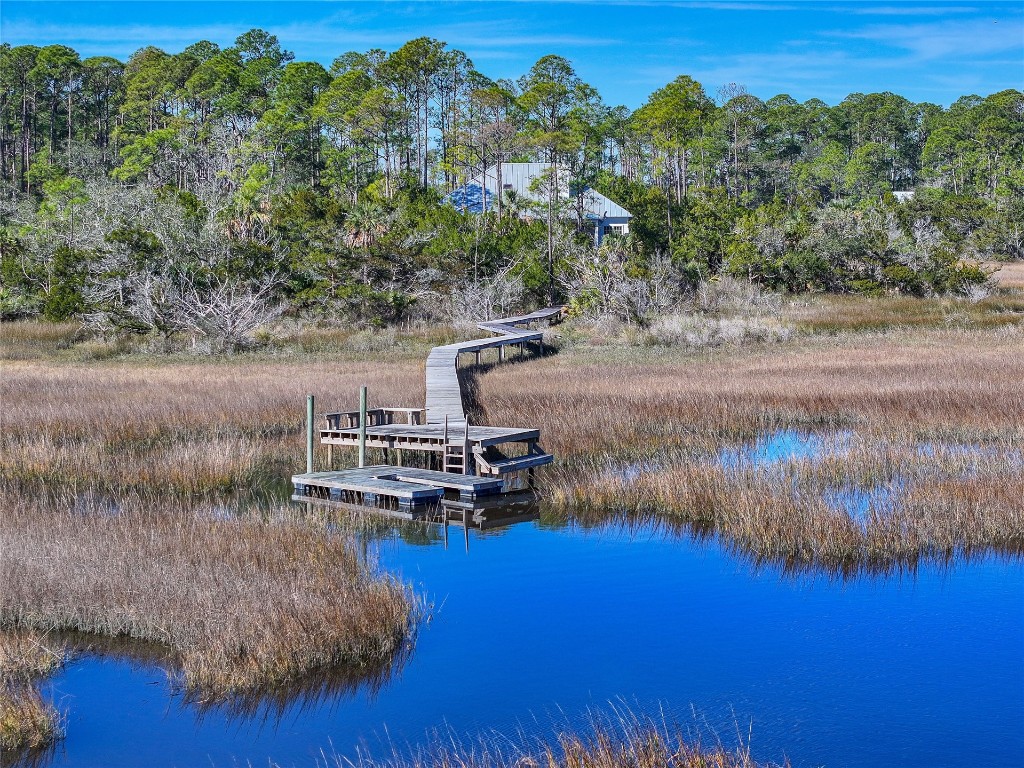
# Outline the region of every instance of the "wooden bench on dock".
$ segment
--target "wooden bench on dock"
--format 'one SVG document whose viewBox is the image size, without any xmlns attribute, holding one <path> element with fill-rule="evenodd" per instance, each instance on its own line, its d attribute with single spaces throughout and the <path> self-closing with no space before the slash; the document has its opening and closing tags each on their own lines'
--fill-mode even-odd
<svg viewBox="0 0 1024 768">
<path fill-rule="evenodd" d="M 328 467 L 333 466 L 333 446 L 359 447 L 361 464 L 367 448 L 383 450 L 383 460 L 390 463 L 393 452 L 396 465 L 382 465 L 332 472 L 310 472 L 292 477 L 296 499 L 316 498 L 404 511 L 419 511 L 438 504 L 440 500 L 469 504 L 522 490 L 524 481 L 532 488 L 533 470 L 554 460 L 538 446 L 538 429 L 470 425 L 465 413 L 458 373 L 458 356 L 464 352 L 476 353 L 478 363 L 481 350 L 497 348 L 503 360 L 505 347 L 512 345 L 524 346 L 535 342 L 542 349 L 544 331 L 528 327 L 561 316 L 563 308 L 554 307 L 529 314 L 480 323 L 478 327 L 497 335 L 495 337 L 433 347 L 426 362 L 426 402 L 424 408 L 384 407 L 366 408 L 365 386 L 361 392 L 361 410 L 325 414 L 326 426 L 320 430 L 320 442 L 328 448 Z M 401 466 L 405 450 L 424 455 L 424 461 L 430 469 Z M 529 479 L 516 474 L 528 471 Z M 308 457 L 308 468 L 313 469 L 312 459 Z"/>
</svg>

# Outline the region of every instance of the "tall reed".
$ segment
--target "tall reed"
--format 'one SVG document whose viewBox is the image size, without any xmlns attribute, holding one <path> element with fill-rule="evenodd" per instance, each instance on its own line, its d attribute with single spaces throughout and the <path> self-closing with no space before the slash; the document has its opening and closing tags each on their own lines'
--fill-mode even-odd
<svg viewBox="0 0 1024 768">
<path fill-rule="evenodd" d="M 566 729 L 543 741 L 506 736 L 482 737 L 475 743 L 467 743 L 439 733 L 410 756 L 397 750 L 390 758 L 382 760 L 365 755 L 354 761 L 339 757 L 328 758 L 325 767 L 346 768 L 753 768 L 775 766 L 779 764 L 756 762 L 751 756 L 749 744 L 727 749 L 719 740 L 710 747 L 686 735 L 683 730 L 627 714 L 621 722 L 607 723 L 604 718 L 581 728 Z"/>
</svg>

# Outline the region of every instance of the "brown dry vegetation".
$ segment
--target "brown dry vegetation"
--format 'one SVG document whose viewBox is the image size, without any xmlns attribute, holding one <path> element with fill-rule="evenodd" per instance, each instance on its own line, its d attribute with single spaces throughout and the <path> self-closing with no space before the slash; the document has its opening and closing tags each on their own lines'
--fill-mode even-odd
<svg viewBox="0 0 1024 768">
<path fill-rule="evenodd" d="M 355 408 L 360 384 L 370 383 L 373 402 L 384 404 L 423 402 L 422 361 L 399 356 L 398 361 L 280 361 L 268 357 L 204 362 L 144 359 L 85 364 L 40 360 L 6 361 L 0 389 L 0 482 L 23 491 L 59 487 L 108 492 L 134 490 L 144 495 L 197 495 L 238 491 L 252 492 L 280 482 L 304 463 L 303 425 L 306 392 L 318 394 L 323 408 Z"/>
<path fill-rule="evenodd" d="M 208 697 L 291 681 L 313 669 L 340 664 L 374 674 L 393 659 L 415 623 L 416 602 L 407 589 L 372 570 L 356 554 L 350 542 L 274 503 L 258 501 L 302 466 L 305 392 L 316 392 L 329 407 L 353 407 L 359 384 L 370 382 L 380 403 L 423 399 L 419 357 L 397 354 L 398 362 L 380 366 L 348 352 L 327 363 L 307 355 L 304 363 L 269 356 L 201 361 L 141 356 L 76 363 L 76 351 L 63 330 L 27 323 L 5 331 L 4 338 L 19 354 L 3 363 L 0 397 L 0 503 L 6 514 L 0 540 L 0 627 L 75 630 L 156 641 L 169 650 L 169 663 L 181 671 L 184 684 Z"/>
<path fill-rule="evenodd" d="M 0 539 L 0 581 L 5 587 L 0 599 L 0 626 L 83 632 L 153 641 L 169 649 L 186 687 L 217 695 L 285 683 L 315 669 L 345 664 L 374 668 L 391 662 L 410 629 L 411 599 L 402 585 L 370 572 L 346 539 L 327 535 L 312 522 L 245 518 L 217 519 L 209 510 L 168 502 L 155 509 L 148 500 L 121 497 L 116 506 L 82 499 L 51 503 L 6 495 L 0 503 L 9 511 Z"/>
<path fill-rule="evenodd" d="M 422 403 L 426 335 L 390 345 L 386 355 L 360 351 L 345 332 L 299 333 L 275 352 L 202 360 L 131 353 L 103 344 L 77 342 L 71 327 L 19 322 L 0 328 L 4 357 L 0 396 L 0 503 L 10 512 L 0 548 L 0 625 L 73 629 L 154 640 L 168 648 L 187 685 L 212 693 L 243 690 L 300 676 L 305 670 L 344 661 L 372 667 L 392 655 L 410 626 L 411 597 L 403 588 L 368 571 L 344 544 L 305 522 L 288 521 L 280 505 L 257 503 L 271 519 L 222 513 L 279 491 L 303 461 L 302 422 L 306 392 L 318 394 L 321 410 L 354 408 L 359 384 L 370 384 L 373 405 Z M 489 424 L 537 425 L 560 462 L 543 477 L 552 504 L 586 518 L 624 512 L 659 515 L 725 538 L 749 553 L 800 564 L 855 568 L 993 547 L 1019 553 L 1024 547 L 1022 338 L 1017 289 L 1000 288 L 1004 308 L 927 300 L 820 300 L 786 310 L 790 323 L 813 311 L 825 320 L 787 342 L 696 351 L 666 348 L 566 347 L 560 355 L 494 369 L 474 382 Z M 824 447 L 816 456 L 765 463 L 750 460 L 737 446 L 773 431 L 793 428 L 818 433 Z M 835 499 L 851 491 L 871 499 L 866 514 L 853 514 Z M 965 324 L 945 321 L 959 312 Z"/>
<path fill-rule="evenodd" d="M 545 446 L 562 460 L 546 477 L 545 488 L 554 502 L 584 516 L 605 515 L 609 510 L 662 514 L 723 537 L 751 554 L 795 563 L 847 568 L 912 561 L 922 556 L 945 556 L 986 547 L 1024 552 L 1024 332 L 1020 324 L 993 330 L 937 330 L 841 335 L 831 339 L 814 338 L 774 347 L 721 350 L 713 354 L 629 348 L 573 349 L 530 365 L 500 367 L 481 379 L 478 392 L 489 424 L 516 424 L 528 419 L 541 428 Z M 818 455 L 759 462 L 735 446 L 781 430 L 813 431 L 822 445 Z M 863 515 L 836 500 L 853 492 L 871 500 Z"/>
<path fill-rule="evenodd" d="M 12 759 L 20 755 L 45 748 L 61 737 L 62 733 L 59 715 L 52 706 L 45 701 L 38 691 L 30 687 L 0 688 L 0 758 L 6 766 L 6 759 L 9 755 Z"/>
<path fill-rule="evenodd" d="M 49 674 L 63 663 L 67 655 L 67 650 L 62 642 L 52 642 L 45 634 L 32 631 L 13 631 L 0 634 L 0 681 L 13 684 L 24 684 Z"/>
<path fill-rule="evenodd" d="M 999 287 L 1008 290 L 1024 290 L 1024 262 L 1004 262 L 993 265 L 994 271 L 994 278 Z"/>
<path fill-rule="evenodd" d="M 31 686 L 35 680 L 49 674 L 63 663 L 67 652 L 62 644 L 52 642 L 44 635 L 34 632 L 17 631 L 0 633 L 0 758 L 17 755 L 43 748 L 57 740 L 62 734 L 59 713 Z"/>
<path fill-rule="evenodd" d="M 1006 326 L 1018 326 L 1024 316 L 1024 296 L 1014 288 L 998 284 L 990 295 L 976 302 L 950 298 L 831 296 L 792 302 L 785 308 L 784 317 L 795 329 L 809 333 L 830 333 L 888 331 L 895 329 L 938 329 L 969 330 L 996 329 Z"/>
<path fill-rule="evenodd" d="M 594 726 L 594 735 L 586 739 L 572 732 L 559 734 L 552 745 L 547 745 L 535 750 L 513 749 L 502 751 L 485 739 L 480 745 L 445 747 L 443 737 L 435 738 L 436 746 L 413 758 L 399 757 L 383 762 L 366 758 L 354 764 L 340 757 L 334 761 L 338 767 L 367 768 L 758 768 L 745 747 L 730 750 L 720 745 L 709 747 L 686 739 L 682 734 L 669 732 L 665 727 L 638 722 L 634 720 L 622 727 L 608 728 L 601 725 Z"/>
</svg>

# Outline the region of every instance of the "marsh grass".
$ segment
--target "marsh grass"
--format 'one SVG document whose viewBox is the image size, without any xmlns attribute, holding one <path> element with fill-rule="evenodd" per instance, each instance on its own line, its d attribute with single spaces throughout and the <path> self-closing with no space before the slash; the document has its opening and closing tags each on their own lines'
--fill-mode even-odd
<svg viewBox="0 0 1024 768">
<path fill-rule="evenodd" d="M 72 630 L 151 641 L 169 650 L 167 662 L 183 686 L 197 699 L 218 699 L 294 683 L 310 672 L 340 665 L 371 678 L 398 658 L 415 625 L 418 605 L 407 589 L 362 562 L 345 531 L 274 502 L 290 475 L 304 464 L 302 444 L 305 392 L 321 396 L 321 410 L 354 407 L 360 383 L 372 383 L 375 403 L 404 405 L 423 386 L 416 362 L 380 364 L 358 358 L 305 365 L 267 358 L 239 357 L 199 362 L 142 358 L 88 363 L 71 363 L 45 356 L 5 363 L 0 392 L 0 504 L 7 512 L 0 543 L 0 627 Z"/>
<path fill-rule="evenodd" d="M 391 757 L 381 760 L 365 754 L 353 760 L 335 756 L 327 759 L 323 766 L 338 768 L 753 768 L 773 766 L 778 764 L 755 762 L 748 744 L 739 734 L 737 747 L 729 748 L 716 738 L 708 745 L 690 728 L 671 727 L 648 718 L 612 710 L 613 716 L 592 713 L 589 722 L 565 728 L 545 739 L 523 734 L 493 734 L 479 737 L 475 742 L 467 742 L 452 734 L 434 733 L 426 745 L 409 755 L 395 748 Z"/>
<path fill-rule="evenodd" d="M 80 339 L 80 325 L 73 323 L 52 323 L 40 321 L 18 321 L 14 322 L 0 322 L 0 360 L 8 360 L 31 359 L 56 355 L 69 348 Z"/>
<path fill-rule="evenodd" d="M 1005 291 L 1024 291 L 1024 262 L 1020 261 L 1014 262 L 1002 262 L 989 265 L 994 271 L 993 277 L 997 285 L 1001 289 Z"/>
<path fill-rule="evenodd" d="M 716 536 L 754 557 L 849 572 L 930 558 L 940 560 L 989 548 L 1019 554 L 1024 552 L 1024 397 L 1019 382 L 1024 378 L 1021 329 L 842 335 L 830 344 L 816 339 L 772 349 L 735 350 L 714 355 L 635 349 L 569 349 L 528 366 L 499 367 L 478 382 L 478 395 L 489 423 L 515 425 L 529 415 L 561 462 L 541 477 L 550 505 L 590 520 L 611 515 L 661 515 L 686 523 L 698 534 Z M 789 456 L 767 463 L 743 459 L 745 446 L 782 429 L 813 435 L 820 444 L 815 456 Z"/>
<path fill-rule="evenodd" d="M 998 287 L 987 296 L 976 301 L 957 298 L 826 296 L 790 301 L 782 315 L 783 321 L 799 332 L 810 334 L 826 334 L 875 332 L 896 329 L 942 329 L 946 328 L 983 330 L 1024 325 L 1024 295 L 1009 285 Z"/>
<path fill-rule="evenodd" d="M 267 336 L 267 346 L 280 350 L 296 349 L 304 353 L 325 354 L 335 354 L 340 352 L 401 354 L 426 353 L 431 347 L 465 339 L 464 334 L 451 327 L 443 326 L 412 326 L 388 329 L 343 327 L 324 325 L 303 324 L 292 327 L 283 325 Z"/>
<path fill-rule="evenodd" d="M 416 602 L 406 589 L 362 564 L 335 524 L 306 519 L 261 500 L 280 494 L 283 481 L 302 464 L 304 394 L 317 393 L 321 411 L 355 408 L 359 385 L 370 384 L 373 405 L 413 405 L 423 400 L 422 355 L 331 350 L 345 341 L 323 332 L 306 353 L 243 355 L 199 361 L 141 355 L 83 363 L 69 361 L 58 347 L 75 344 L 70 330 L 22 323 L 8 338 L 19 337 L 20 358 L 6 360 L 0 391 L 0 504 L 10 511 L 0 550 L 0 626 L 71 630 L 158 642 L 185 688 L 204 701 L 299 682 L 309 671 L 343 666 L 376 675 L 399 655 L 415 621 Z M 527 364 L 486 367 L 466 375 L 480 420 L 496 425 L 537 426 L 559 463 L 540 477 L 550 505 L 581 518 L 652 514 L 722 540 L 756 558 L 845 571 L 992 548 L 1019 553 L 1024 547 L 1021 328 L 1008 323 L 994 327 L 867 331 L 710 350 L 575 346 Z M 780 429 L 816 434 L 825 448 L 813 457 L 790 457 L 768 465 L 722 457 Z M 849 314 L 841 302 L 829 304 L 832 319 Z M 868 500 L 857 510 L 843 500 L 851 496 Z M 871 302 L 860 305 L 867 314 L 882 312 Z"/>
<path fill-rule="evenodd" d="M 41 695 L 38 691 L 31 687 L 3 686 L 0 690 L 0 762 L 5 765 L 14 764 L 15 760 L 27 758 L 51 745 L 62 737 L 63 733 L 60 715 Z"/>
<path fill-rule="evenodd" d="M 318 395 L 321 411 L 356 407 L 359 385 L 370 382 L 373 404 L 397 405 L 423 401 L 422 361 L 381 362 L 362 360 L 302 363 L 261 359 L 231 359 L 206 362 L 121 361 L 89 364 L 66 364 L 43 360 L 7 362 L 0 386 L 0 484 L 32 494 L 39 488 L 73 488 L 115 494 L 123 492 L 189 497 L 237 492 L 253 493 L 272 491 L 304 461 L 302 438 L 306 392 Z"/>
<path fill-rule="evenodd" d="M 16 631 L 12 632 L 0 632 L 0 757 L 14 759 L 37 753 L 60 738 L 62 734 L 61 715 L 46 701 L 32 685 L 39 679 L 51 673 L 63 664 L 68 652 L 63 644 L 53 638 L 34 632 Z"/>
<path fill-rule="evenodd" d="M 0 633 L 0 682 L 12 684 L 26 684 L 50 674 L 64 663 L 69 652 L 60 640 L 37 632 L 15 631 Z"/>
<path fill-rule="evenodd" d="M 76 507 L 66 501 L 32 501 L 5 495 L 0 502 L 9 512 L 0 539 L 0 579 L 6 588 L 0 598 L 0 626 L 51 631 L 71 630 L 154 642 L 168 649 L 185 688 L 213 697 L 286 683 L 314 670 L 339 665 L 376 668 L 389 664 L 405 643 L 413 624 L 413 598 L 402 585 L 369 569 L 345 539 L 328 535 L 307 522 L 251 518 L 217 519 L 186 505 L 165 504 L 156 512 L 149 502 L 136 498 L 120 498 L 116 515 L 87 503 Z"/>
</svg>

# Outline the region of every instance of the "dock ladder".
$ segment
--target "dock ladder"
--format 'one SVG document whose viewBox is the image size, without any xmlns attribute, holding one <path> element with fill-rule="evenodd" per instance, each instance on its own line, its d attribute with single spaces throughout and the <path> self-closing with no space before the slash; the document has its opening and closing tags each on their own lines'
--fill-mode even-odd
<svg viewBox="0 0 1024 768">
<path fill-rule="evenodd" d="M 443 461 L 443 471 L 449 473 L 470 474 L 470 445 L 468 437 L 469 433 L 469 422 L 468 417 L 464 422 L 464 430 L 457 436 L 450 434 L 448 417 L 446 415 L 445 420 Z"/>
</svg>

